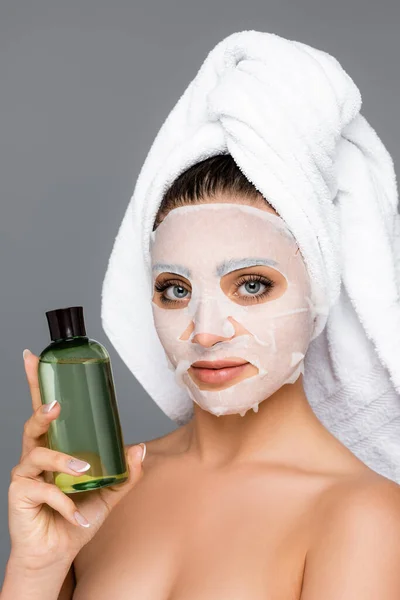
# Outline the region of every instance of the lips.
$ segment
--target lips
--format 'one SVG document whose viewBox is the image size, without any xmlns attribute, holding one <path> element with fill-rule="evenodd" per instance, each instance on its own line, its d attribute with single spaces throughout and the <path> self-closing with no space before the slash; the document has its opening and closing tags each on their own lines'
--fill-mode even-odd
<svg viewBox="0 0 400 600">
<path fill-rule="evenodd" d="M 192 364 L 189 370 L 189 374 L 191 370 L 196 379 L 203 383 L 210 385 L 217 385 L 225 384 L 229 381 L 233 380 L 242 374 L 250 364 L 249 362 L 241 359 L 231 360 L 208 361 L 198 361 Z"/>
<path fill-rule="evenodd" d="M 191 366 L 195 368 L 213 369 L 217 369 L 229 367 L 234 367 L 246 364 L 249 362 L 241 359 L 237 360 L 227 360 L 205 361 L 198 361 L 194 362 Z"/>
</svg>

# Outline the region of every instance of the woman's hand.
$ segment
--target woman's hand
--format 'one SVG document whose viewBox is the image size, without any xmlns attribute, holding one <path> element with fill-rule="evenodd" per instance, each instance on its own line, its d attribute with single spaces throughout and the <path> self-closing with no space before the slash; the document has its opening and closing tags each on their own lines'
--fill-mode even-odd
<svg viewBox="0 0 400 600">
<path fill-rule="evenodd" d="M 24 363 L 32 400 L 33 413 L 24 426 L 20 462 L 11 470 L 11 482 L 9 488 L 9 527 L 11 542 L 11 551 L 10 558 L 21 567 L 34 570 L 42 570 L 51 565 L 72 562 L 80 549 L 92 539 L 114 507 L 133 487 L 142 476 L 142 452 L 144 457 L 145 445 L 136 445 L 125 448 L 130 478 L 124 483 L 95 490 L 68 495 L 50 481 L 48 472 L 56 471 L 79 476 L 68 464 L 68 460 L 75 457 L 49 449 L 46 443 L 46 435 L 50 422 L 58 417 L 61 409 L 58 402 L 49 413 L 42 412 L 38 373 L 39 358 L 31 353 L 26 356 Z M 80 514 L 88 520 L 90 526 L 79 525 Z"/>
</svg>

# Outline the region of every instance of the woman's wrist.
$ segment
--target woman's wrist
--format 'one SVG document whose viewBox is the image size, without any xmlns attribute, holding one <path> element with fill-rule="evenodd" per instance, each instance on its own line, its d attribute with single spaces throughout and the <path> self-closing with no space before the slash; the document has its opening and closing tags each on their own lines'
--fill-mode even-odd
<svg viewBox="0 0 400 600">
<path fill-rule="evenodd" d="M 64 581 L 70 568 L 72 561 L 66 560 L 62 562 L 38 569 L 32 569 L 11 554 L 7 563 L 5 571 L 5 576 L 0 596 L 0 600 L 57 600 Z"/>
</svg>

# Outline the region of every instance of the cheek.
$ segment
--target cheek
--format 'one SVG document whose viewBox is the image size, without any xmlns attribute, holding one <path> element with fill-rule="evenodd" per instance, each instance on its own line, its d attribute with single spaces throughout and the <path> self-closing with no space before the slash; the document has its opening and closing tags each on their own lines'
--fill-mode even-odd
<svg viewBox="0 0 400 600">
<path fill-rule="evenodd" d="M 179 339 L 191 323 L 187 308 L 177 309 L 164 309 L 152 302 L 152 308 L 154 324 L 161 343 L 167 353 L 168 354 L 177 351 L 183 342 Z"/>
<path fill-rule="evenodd" d="M 274 336 L 276 348 L 281 355 L 291 354 L 294 352 L 300 352 L 305 355 L 309 345 L 313 329 L 313 323 L 309 312 L 304 312 L 281 317 L 273 320 Z"/>
</svg>

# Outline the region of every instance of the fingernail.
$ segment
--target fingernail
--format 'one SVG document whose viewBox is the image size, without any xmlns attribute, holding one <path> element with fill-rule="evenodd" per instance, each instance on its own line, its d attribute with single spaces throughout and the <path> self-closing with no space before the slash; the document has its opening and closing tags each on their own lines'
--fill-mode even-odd
<svg viewBox="0 0 400 600">
<path fill-rule="evenodd" d="M 43 405 L 42 410 L 43 413 L 47 413 L 51 411 L 53 407 L 57 404 L 57 400 L 54 400 L 54 401 L 48 404 Z"/>
<path fill-rule="evenodd" d="M 143 450 L 142 451 L 142 455 L 141 462 L 143 462 L 146 455 L 146 449 L 147 451 L 146 445 L 145 443 L 141 443 L 138 445 L 142 446 Z"/>
<path fill-rule="evenodd" d="M 90 468 L 90 464 L 84 461 L 83 461 L 76 459 L 69 459 L 68 464 L 69 467 L 73 470 L 77 472 L 83 472 L 89 469 Z"/>
<path fill-rule="evenodd" d="M 28 349 L 24 349 L 23 353 L 23 357 L 24 359 L 29 355 L 33 353 Z"/>
<path fill-rule="evenodd" d="M 78 524 L 84 527 L 90 527 L 90 523 L 87 520 L 80 512 L 76 511 L 75 510 L 74 517 Z"/>
</svg>

